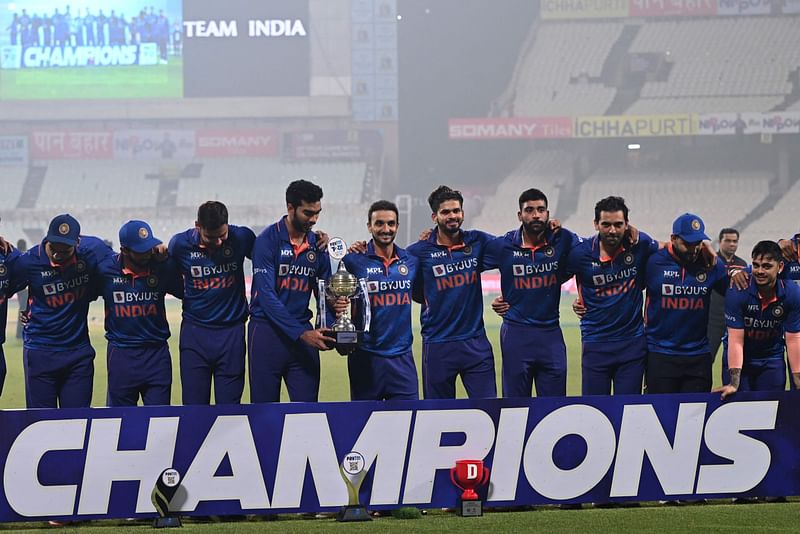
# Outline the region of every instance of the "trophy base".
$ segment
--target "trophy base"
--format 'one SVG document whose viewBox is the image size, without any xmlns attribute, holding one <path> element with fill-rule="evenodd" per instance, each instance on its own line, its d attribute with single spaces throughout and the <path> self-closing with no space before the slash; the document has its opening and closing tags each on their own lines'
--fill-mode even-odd
<svg viewBox="0 0 800 534">
<path fill-rule="evenodd" d="M 363 336 L 363 331 L 342 331 L 329 330 L 324 331 L 325 335 L 337 339 L 331 348 L 335 348 L 340 355 L 345 356 L 353 352 L 357 347 Z"/>
<path fill-rule="evenodd" d="M 371 521 L 372 519 L 365 507 L 358 505 L 349 505 L 341 508 L 336 515 L 336 521 L 341 522 L 356 522 Z"/>
<path fill-rule="evenodd" d="M 175 516 L 169 516 L 165 517 L 159 517 L 154 520 L 153 524 L 153 528 L 169 528 L 182 527 L 182 524 L 180 518 Z"/>
<path fill-rule="evenodd" d="M 457 514 L 462 517 L 479 517 L 483 515 L 483 500 L 461 500 L 459 497 L 457 509 Z"/>
</svg>

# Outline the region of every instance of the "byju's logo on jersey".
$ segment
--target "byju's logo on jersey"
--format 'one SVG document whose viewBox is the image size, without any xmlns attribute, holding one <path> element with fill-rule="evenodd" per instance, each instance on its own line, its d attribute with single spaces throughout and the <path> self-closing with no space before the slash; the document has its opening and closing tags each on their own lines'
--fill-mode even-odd
<svg viewBox="0 0 800 534">
<path fill-rule="evenodd" d="M 441 277 L 445 275 L 446 274 L 446 270 L 444 266 L 444 265 L 439 264 L 441 265 L 433 265 L 432 267 L 433 273 L 435 277 Z"/>
<path fill-rule="evenodd" d="M 279 276 L 284 276 L 288 275 L 289 271 L 289 265 L 287 264 L 280 264 L 279 267 L 279 273 L 278 271 Z"/>
<path fill-rule="evenodd" d="M 523 265 L 516 264 L 512 265 L 512 270 L 513 276 L 524 276 L 525 274 L 525 266 Z"/>
<path fill-rule="evenodd" d="M 190 269 L 191 276 L 195 278 L 201 278 L 203 275 L 203 271 L 201 266 L 191 266 Z"/>
<path fill-rule="evenodd" d="M 368 292 L 371 293 L 375 293 L 379 292 L 379 283 L 376 281 L 369 281 L 367 284 Z"/>
<path fill-rule="evenodd" d="M 45 295 L 52 295 L 56 294 L 57 290 L 55 284 L 44 284 L 43 287 L 43 291 Z"/>
<path fill-rule="evenodd" d="M 125 302 L 125 293 L 121 291 L 117 291 L 113 292 L 113 302 L 116 304 L 120 304 Z"/>
<path fill-rule="evenodd" d="M 595 286 L 600 286 L 605 285 L 605 276 L 603 275 L 593 275 L 592 278 L 593 282 Z"/>
<path fill-rule="evenodd" d="M 675 295 L 674 294 L 674 285 L 670 284 L 662 284 L 662 295 L 667 296 Z"/>
</svg>

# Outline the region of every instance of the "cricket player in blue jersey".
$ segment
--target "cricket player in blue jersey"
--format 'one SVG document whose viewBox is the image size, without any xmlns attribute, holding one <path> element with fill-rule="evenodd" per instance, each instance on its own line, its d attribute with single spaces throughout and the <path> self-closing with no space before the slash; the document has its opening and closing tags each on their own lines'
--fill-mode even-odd
<svg viewBox="0 0 800 534">
<path fill-rule="evenodd" d="M 503 397 L 530 397 L 535 382 L 537 396 L 565 396 L 567 376 L 566 348 L 559 322 L 559 309 L 562 283 L 567 279 L 566 262 L 568 252 L 582 240 L 563 227 L 557 231 L 551 230 L 547 196 L 539 189 L 528 189 L 520 195 L 518 216 L 521 226 L 489 242 L 484 257 L 484 269 L 498 268 L 501 275 L 502 300 L 509 305 L 504 311 L 500 335 L 502 354 Z"/>
<path fill-rule="evenodd" d="M 423 351 L 422 358 L 423 394 L 426 399 L 455 399 L 455 380 L 459 375 L 470 398 L 496 398 L 496 388 L 492 347 L 486 336 L 483 320 L 483 300 L 480 274 L 483 269 L 482 261 L 486 244 L 495 237 L 481 231 L 461 229 L 464 219 L 462 193 L 445 186 L 440 186 L 429 195 L 428 201 L 432 211 L 431 217 L 436 226 L 428 238 L 408 246 L 407 252 L 419 260 L 418 275 L 422 282 L 423 295 L 415 294 L 422 302 L 421 316 Z"/>
<path fill-rule="evenodd" d="M 580 321 L 582 340 L 582 395 L 609 395 L 613 389 L 614 394 L 641 394 L 647 349 L 642 316 L 645 265 L 651 254 L 658 250 L 660 244 L 643 232 L 638 232 L 638 237 L 632 244 L 629 238 L 628 208 L 621 197 L 610 196 L 599 201 L 595 207 L 594 225 L 598 233 L 594 238 L 584 240 L 571 250 L 567 260 L 567 271 L 575 274 L 579 292 L 579 301 L 585 309 Z"/>
<path fill-rule="evenodd" d="M 717 390 L 723 399 L 739 391 L 781 391 L 785 389 L 786 369 L 783 354 L 787 352 L 792 381 L 796 388 L 800 385 L 800 288 L 789 281 L 778 279 L 785 265 L 779 244 L 771 241 L 761 241 L 752 250 L 752 275 L 747 289 L 731 288 L 726 295 L 726 318 L 728 330 L 724 343 L 723 366 L 723 386 Z"/>
<path fill-rule="evenodd" d="M 318 294 L 318 279 L 328 279 L 331 273 L 329 253 L 317 249 L 318 237 L 312 230 L 320 215 L 323 192 L 319 186 L 304 180 L 298 180 L 289 184 L 286 191 L 287 215 L 268 227 L 257 237 L 253 250 L 253 277 L 250 308 L 251 318 L 248 329 L 250 395 L 252 402 L 279 402 L 281 382 L 285 381 L 290 401 L 314 402 L 318 400 L 320 373 L 319 350 L 329 350 L 335 340 L 311 325 L 312 313 L 309 309 L 310 296 L 314 293 L 318 301 L 326 296 Z"/>
<path fill-rule="evenodd" d="M 80 235 L 80 225 L 71 215 L 64 214 L 55 217 L 50 223 L 47 234 L 42 243 L 32 248 L 16 260 L 10 268 L 12 291 L 29 287 L 29 307 L 24 330 L 23 361 L 26 384 L 26 402 L 28 408 L 87 407 L 91 402 L 95 353 L 89 341 L 87 318 L 89 305 L 94 296 L 92 288 L 97 272 L 99 262 L 113 252 L 98 238 Z"/>
<path fill-rule="evenodd" d="M 798 253 L 800 250 L 800 234 L 795 234 L 791 239 L 782 239 L 778 241 L 784 256 L 784 267 L 780 274 L 780 278 L 793 281 L 800 284 L 800 262 L 798 259 Z"/>
<path fill-rule="evenodd" d="M 708 239 L 702 219 L 696 215 L 685 212 L 674 221 L 669 245 L 649 256 L 646 266 L 646 296 L 645 329 L 647 344 L 646 384 L 648 393 L 673 393 L 710 392 L 712 384 L 712 362 L 707 335 L 707 327 L 712 291 L 724 296 L 729 283 L 728 269 L 719 257 L 710 269 L 701 253 L 704 241 Z"/>
<path fill-rule="evenodd" d="M 195 227 L 174 236 L 169 243 L 169 255 L 177 264 L 184 283 L 183 314 L 180 336 L 180 369 L 183 404 L 210 404 L 212 379 L 216 404 L 240 404 L 244 384 L 245 356 L 245 323 L 249 314 L 245 290 L 244 258 L 250 258 L 255 235 L 249 228 L 228 224 L 228 209 L 219 201 L 208 201 L 199 207 Z"/>
<path fill-rule="evenodd" d="M 2 394 L 4 382 L 7 371 L 3 348 L 6 336 L 6 330 L 8 297 L 11 297 L 11 289 L 9 273 L 10 267 L 20 255 L 19 250 L 9 247 L 6 249 L 0 246 L 0 395 Z"/>
<path fill-rule="evenodd" d="M 132 220 L 124 224 L 119 231 L 120 253 L 109 256 L 99 264 L 98 293 L 104 297 L 106 326 L 108 383 L 107 400 L 108 406 L 136 406 L 140 397 L 144 405 L 169 405 L 171 398 L 172 370 L 170 351 L 167 343 L 170 333 L 165 307 L 165 295 L 169 293 L 180 298 L 183 294 L 183 281 L 172 259 L 155 259 L 156 248 L 163 243 L 153 236 L 152 228 L 144 221 Z"/>
<path fill-rule="evenodd" d="M 371 205 L 368 212 L 367 228 L 373 238 L 367 243 L 366 254 L 349 253 L 344 259 L 346 269 L 360 279 L 367 279 L 371 316 L 370 330 L 364 334 L 364 338 L 355 351 L 348 356 L 351 400 L 417 400 L 419 396 L 418 378 L 412 351 L 411 313 L 413 285 L 417 272 L 418 260 L 394 243 L 399 226 L 398 207 L 393 203 L 382 199 Z"/>
</svg>

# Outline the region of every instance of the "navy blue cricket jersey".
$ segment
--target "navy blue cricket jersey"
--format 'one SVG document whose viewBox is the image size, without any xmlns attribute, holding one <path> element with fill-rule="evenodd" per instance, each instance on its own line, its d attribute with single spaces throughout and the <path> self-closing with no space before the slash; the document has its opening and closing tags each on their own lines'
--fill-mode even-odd
<svg viewBox="0 0 800 534">
<path fill-rule="evenodd" d="M 313 315 L 308 306 L 312 292 L 316 295 L 318 291 L 318 279 L 328 279 L 331 273 L 330 258 L 327 252 L 317 250 L 317 236 L 312 232 L 307 233 L 303 244 L 296 247 L 290 241 L 285 215 L 282 219 L 263 230 L 256 240 L 253 249 L 253 277 L 250 310 L 253 317 L 271 322 L 291 339 L 296 340 L 308 329 L 308 324 Z M 325 297 L 317 295 L 317 299 Z"/>
<path fill-rule="evenodd" d="M 99 262 L 114 252 L 97 237 L 82 236 L 72 260 L 64 266 L 53 266 L 46 253 L 44 241 L 20 256 L 11 267 L 12 290 L 16 291 L 27 286 L 29 290 L 29 319 L 24 328 L 24 347 L 33 349 L 67 351 L 89 344 L 87 317 L 90 302 L 96 297 L 92 285 L 95 279 Z"/>
<path fill-rule="evenodd" d="M 800 283 L 800 261 L 796 260 L 792 261 L 786 261 L 784 258 L 785 265 L 780 277 L 784 279 L 791 280 Z M 797 234 L 791 238 L 793 244 L 796 252 L 800 253 L 800 244 L 799 242 L 800 234 Z"/>
<path fill-rule="evenodd" d="M 407 248 L 408 253 L 418 258 L 419 262 L 418 275 L 423 280 L 424 301 L 421 311 L 420 319 L 422 327 L 421 331 L 424 342 L 433 343 L 456 341 L 473 338 L 485 332 L 483 318 L 483 302 L 480 273 L 484 270 L 482 262 L 485 247 L 495 236 L 476 230 L 462 230 L 462 244 L 450 247 L 437 244 L 438 228 L 432 231 L 428 239 L 416 242 Z"/>
<path fill-rule="evenodd" d="M 161 262 L 152 260 L 148 271 L 141 273 L 135 273 L 123 267 L 121 254 L 114 254 L 101 261 L 98 269 L 97 286 L 98 293 L 103 297 L 105 305 L 105 336 L 110 343 L 118 347 L 131 348 L 162 344 L 171 336 L 165 310 L 165 294 L 169 293 L 180 298 L 183 294 L 183 281 L 174 262 L 171 258 Z"/>
<path fill-rule="evenodd" d="M 371 239 L 367 245 L 367 254 L 347 254 L 344 259 L 346 269 L 360 279 L 365 278 L 367 282 L 371 313 L 371 322 L 370 331 L 364 334 L 364 341 L 359 345 L 361 349 L 384 356 L 396 356 L 410 352 L 413 339 L 411 327 L 411 313 L 413 284 L 417 274 L 418 260 L 400 247 L 394 245 L 394 256 L 388 263 L 375 253 L 374 243 Z M 359 324 L 361 317 L 357 314 L 355 321 Z"/>
<path fill-rule="evenodd" d="M 567 260 L 567 268 L 569 272 L 575 274 L 580 298 L 586 308 L 586 312 L 580 321 L 582 342 L 613 342 L 629 340 L 644 334 L 642 314 L 645 265 L 651 254 L 658 250 L 659 243 L 640 231 L 638 243 L 632 246 L 624 245 L 613 258 L 600 257 L 599 236 L 584 240 L 571 250 Z"/>
<path fill-rule="evenodd" d="M 207 248 L 200 245 L 199 231 L 193 228 L 174 236 L 169 243 L 169 255 L 176 262 L 184 283 L 183 317 L 196 324 L 213 328 L 228 327 L 245 322 L 248 314 L 248 307 L 245 288 L 244 258 L 250 258 L 255 235 L 250 228 L 228 225 L 228 237 L 220 248 Z"/>
<path fill-rule="evenodd" d="M 733 287 L 727 291 L 725 314 L 727 327 L 744 330 L 744 361 L 775 359 L 783 359 L 785 347 L 784 332 L 795 333 L 800 331 L 800 288 L 793 283 L 782 280 L 777 280 L 775 299 L 766 302 L 760 297 L 754 278 L 751 277 L 749 287 L 743 290 Z M 727 349 L 727 332 L 723 340 Z"/>
<path fill-rule="evenodd" d="M 651 255 L 646 265 L 646 292 L 645 330 L 649 352 L 680 356 L 697 356 L 709 353 L 707 329 L 712 290 L 724 295 L 729 283 L 729 275 L 725 264 L 719 257 L 712 269 L 704 269 L 694 266 L 685 267 L 672 255 L 670 246 Z"/>
<path fill-rule="evenodd" d="M 21 254 L 18 250 L 14 248 L 7 254 L 0 252 L 0 345 L 6 341 L 6 331 L 8 297 L 12 295 L 12 290 L 10 276 L 10 267 Z"/>
<path fill-rule="evenodd" d="M 566 260 L 570 250 L 583 240 L 568 230 L 562 229 L 555 233 L 548 230 L 543 243 L 533 248 L 523 246 L 522 235 L 523 231 L 521 227 L 491 241 L 487 244 L 483 262 L 486 270 L 498 268 L 501 275 L 501 287 L 503 299 L 511 306 L 502 319 L 508 323 L 541 327 L 555 327 L 559 325 L 559 309 L 561 293 L 561 284 L 569 278 L 566 268 Z"/>
</svg>

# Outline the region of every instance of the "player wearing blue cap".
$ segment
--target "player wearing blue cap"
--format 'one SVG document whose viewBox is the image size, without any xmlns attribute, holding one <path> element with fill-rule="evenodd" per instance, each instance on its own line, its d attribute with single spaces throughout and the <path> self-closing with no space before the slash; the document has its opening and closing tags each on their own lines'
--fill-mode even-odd
<svg viewBox="0 0 800 534">
<path fill-rule="evenodd" d="M 499 268 L 501 276 L 502 300 L 509 305 L 504 309 L 500 337 L 503 360 L 502 369 L 503 397 L 530 397 L 535 382 L 537 396 L 566 396 L 567 367 L 566 348 L 559 322 L 559 309 L 562 283 L 567 279 L 566 260 L 569 251 L 581 241 L 574 233 L 562 228 L 555 232 L 550 228 L 547 196 L 539 189 L 529 189 L 520 194 L 518 217 L 521 227 L 491 241 L 486 248 L 484 263 L 486 269 Z"/>
<path fill-rule="evenodd" d="M 360 279 L 367 279 L 371 314 L 371 326 L 356 350 L 348 358 L 351 400 L 417 400 L 419 396 L 418 378 L 412 351 L 411 307 L 413 285 L 417 272 L 418 260 L 394 243 L 399 226 L 397 205 L 382 199 L 369 207 L 367 228 L 373 238 L 366 244 L 366 254 L 347 254 L 344 259 L 346 269 Z"/>
<path fill-rule="evenodd" d="M 335 340 L 311 325 L 312 312 L 308 309 L 312 292 L 318 299 L 325 298 L 318 294 L 318 280 L 329 278 L 331 271 L 329 253 L 317 249 L 318 236 L 312 232 L 321 211 L 322 188 L 303 179 L 291 182 L 286 190 L 287 215 L 268 227 L 257 237 L 253 249 L 253 275 L 250 310 L 252 316 L 248 328 L 250 396 L 252 402 L 279 402 L 281 382 L 285 380 L 290 401 L 316 402 L 318 398 L 320 375 L 319 350 L 329 350 Z"/>
<path fill-rule="evenodd" d="M 459 375 L 470 398 L 496 398 L 496 388 L 493 351 L 486 335 L 483 320 L 483 300 L 480 275 L 485 246 L 494 236 L 475 230 L 461 230 L 464 218 L 462 193 L 441 185 L 429 195 L 428 201 L 432 211 L 431 217 L 436 226 L 428 238 L 408 246 L 407 252 L 419 259 L 419 275 L 424 295 L 414 295 L 422 301 L 420 320 L 422 327 L 423 349 L 422 359 L 423 394 L 426 399 L 455 399 L 455 380 Z"/>
<path fill-rule="evenodd" d="M 250 258 L 255 235 L 249 228 L 228 224 L 228 210 L 222 202 L 210 201 L 199 206 L 195 227 L 174 236 L 169 243 L 169 254 L 176 262 L 184 284 L 183 313 L 180 336 L 180 369 L 183 404 L 210 404 L 212 379 L 216 404 L 240 404 L 244 383 L 245 355 L 245 324 L 248 314 L 243 264 L 246 257 Z"/>
<path fill-rule="evenodd" d="M 165 307 L 165 294 L 169 293 L 180 298 L 183 293 L 183 282 L 172 259 L 155 260 L 156 248 L 163 243 L 153 236 L 152 228 L 144 221 L 132 220 L 124 224 L 119 231 L 120 253 L 109 256 L 99 265 L 98 292 L 104 297 L 107 346 L 108 389 L 107 401 L 109 406 L 136 406 L 140 396 L 144 405 L 170 405 L 172 377 L 171 357 L 167 343 L 170 333 Z"/>
<path fill-rule="evenodd" d="M 647 348 L 642 317 L 645 264 L 650 256 L 659 249 L 659 243 L 641 231 L 634 243 L 630 236 L 627 206 L 621 197 L 610 196 L 600 200 L 595 207 L 594 224 L 598 234 L 594 238 L 585 240 L 571 250 L 567 260 L 568 271 L 575 274 L 579 292 L 579 301 L 586 309 L 581 318 L 582 352 L 582 394 L 587 395 L 609 395 L 612 389 L 615 394 L 641 394 Z"/>
<path fill-rule="evenodd" d="M 647 393 L 709 392 L 712 385 L 712 357 L 709 350 L 707 327 L 712 291 L 724 295 L 729 284 L 728 271 L 723 261 L 718 257 L 710 267 L 702 254 L 703 242 L 708 240 L 702 218 L 686 212 L 674 221 L 670 241 L 667 247 L 652 254 L 646 264 L 646 295 L 645 330 L 648 348 L 646 377 Z"/>
<path fill-rule="evenodd" d="M 100 261 L 113 252 L 102 241 L 94 237 L 80 235 L 80 225 L 72 216 L 66 214 L 55 217 L 50 223 L 47 234 L 43 241 L 18 258 L 10 268 L 12 291 L 28 286 L 30 304 L 24 333 L 23 360 L 26 382 L 26 399 L 28 408 L 85 407 L 91 405 L 94 351 L 89 341 L 87 317 L 90 302 L 94 297 L 92 287 L 97 275 L 97 268 Z"/>
<path fill-rule="evenodd" d="M 777 243 L 770 241 L 761 241 L 752 250 L 752 274 L 748 287 L 744 289 L 731 288 L 726 297 L 726 318 L 728 330 L 724 343 L 723 364 L 723 387 L 718 389 L 723 399 L 739 391 L 781 391 L 785 389 L 786 369 L 783 354 L 787 351 L 792 380 L 795 386 L 800 386 L 800 288 L 792 283 L 778 278 L 785 266 L 781 250 Z"/>
</svg>

